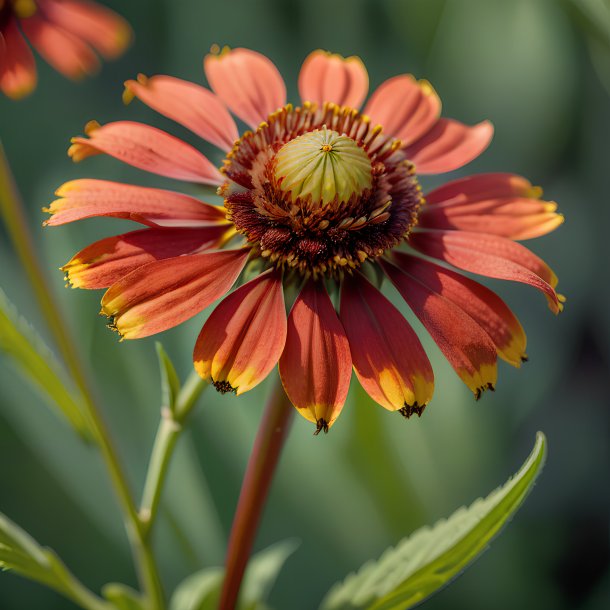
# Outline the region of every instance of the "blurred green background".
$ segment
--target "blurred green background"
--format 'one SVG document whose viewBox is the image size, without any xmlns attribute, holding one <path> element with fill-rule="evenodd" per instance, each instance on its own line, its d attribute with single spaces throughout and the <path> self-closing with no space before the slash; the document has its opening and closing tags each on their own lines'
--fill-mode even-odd
<svg viewBox="0 0 610 610">
<path fill-rule="evenodd" d="M 105 64 L 99 77 L 77 84 L 66 81 L 40 61 L 38 90 L 19 104 L 0 98 L 0 134 L 25 200 L 40 255 L 92 372 L 135 490 L 140 490 L 159 414 L 160 390 L 153 338 L 120 344 L 97 315 L 101 293 L 65 290 L 59 266 L 92 240 L 128 229 L 121 221 L 87 221 L 68 227 L 43 230 L 41 208 L 52 200 L 55 187 L 67 180 L 84 176 L 179 187 L 99 157 L 74 166 L 66 154 L 69 137 L 80 133 L 87 120 L 143 119 L 191 141 L 220 163 L 216 152 L 136 101 L 126 109 L 121 102 L 122 82 L 138 73 L 166 73 L 203 83 L 201 60 L 212 43 L 251 47 L 270 56 L 284 74 L 292 101 L 296 101 L 296 80 L 301 61 L 315 47 L 362 57 L 369 71 L 372 89 L 388 77 L 405 71 L 430 80 L 444 101 L 444 114 L 471 123 L 489 117 L 497 127 L 494 141 L 483 157 L 450 177 L 480 171 L 515 171 L 544 186 L 546 198 L 558 201 L 567 221 L 557 232 L 527 244 L 557 271 L 568 306 L 558 319 L 550 314 L 542 296 L 523 286 L 487 281 L 515 310 L 528 333 L 530 362 L 518 371 L 501 362 L 497 390 L 476 403 L 429 340 L 425 340 L 438 380 L 434 401 L 420 420 L 403 420 L 372 404 L 353 381 L 349 402 L 329 436 L 313 437 L 311 425 L 297 416 L 282 460 L 256 544 L 257 549 L 289 536 L 303 541 L 288 563 L 270 600 L 277 609 L 312 610 L 332 583 L 421 525 L 432 523 L 504 481 L 523 462 L 539 429 L 548 434 L 549 459 L 541 480 L 517 518 L 472 569 L 426 605 L 431 609 L 605 609 L 610 607 L 610 387 L 609 167 L 610 3 L 606 0 L 272 0 L 213 2 L 193 0 L 105 1 L 132 22 L 136 43 L 120 61 Z M 100 460 L 46 409 L 38 397 L 3 360 L 0 364 L 0 509 L 46 545 L 53 547 L 85 582 L 95 588 L 110 580 L 136 584 L 120 518 Z M 155 546 L 170 588 L 199 567 L 221 564 L 242 475 L 270 385 L 270 380 L 241 398 L 206 393 L 173 463 Z M 20 310 L 45 336 L 44 325 L 4 228 L 0 226 L 0 285 Z M 0 610 L 73 608 L 67 600 L 9 574 L 0 576 Z M 191 369 L 191 349 L 206 313 L 160 337 L 184 378 Z"/>
</svg>

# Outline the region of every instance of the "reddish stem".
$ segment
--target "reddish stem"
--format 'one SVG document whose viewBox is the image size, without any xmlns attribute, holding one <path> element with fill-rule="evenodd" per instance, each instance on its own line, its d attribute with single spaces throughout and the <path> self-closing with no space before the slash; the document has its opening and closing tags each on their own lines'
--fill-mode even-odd
<svg viewBox="0 0 610 610">
<path fill-rule="evenodd" d="M 279 380 L 268 402 L 256 437 L 243 481 L 229 540 L 225 565 L 225 577 L 220 597 L 218 610 L 235 610 L 237 600 L 242 580 L 250 554 L 262 512 L 283 445 L 289 430 L 293 412 L 293 408 L 281 385 Z"/>
</svg>

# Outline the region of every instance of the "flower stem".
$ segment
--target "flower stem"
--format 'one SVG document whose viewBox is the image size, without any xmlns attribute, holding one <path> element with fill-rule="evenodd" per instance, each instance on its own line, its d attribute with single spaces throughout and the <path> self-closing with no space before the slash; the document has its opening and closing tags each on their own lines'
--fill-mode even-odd
<svg viewBox="0 0 610 610">
<path fill-rule="evenodd" d="M 144 538 L 136 507 L 128 482 L 93 392 L 81 358 L 74 342 L 69 328 L 61 314 L 35 251 L 35 247 L 29 229 L 23 206 L 3 148 L 0 142 L 0 212 L 4 218 L 16 251 L 25 269 L 44 317 L 66 364 L 83 396 L 83 403 L 97 443 L 104 459 L 114 488 L 123 512 L 126 527 L 138 569 L 140 580 L 154 610 L 162 610 L 165 606 L 162 588 L 152 551 Z"/>
<path fill-rule="evenodd" d="M 276 385 L 266 407 L 252 450 L 242 485 L 237 507 L 230 535 L 225 566 L 225 575 L 218 610 L 235 610 L 240 587 L 253 544 L 262 512 L 283 445 L 288 433 L 294 410 L 278 379 Z"/>
<path fill-rule="evenodd" d="M 173 411 L 165 406 L 162 410 L 162 415 L 152 451 L 146 478 L 139 515 L 143 530 L 143 535 L 148 538 L 157 516 L 162 491 L 171 458 L 177 441 L 184 428 L 184 423 L 195 405 L 196 401 L 208 384 L 206 380 L 201 379 L 197 373 L 193 371 L 182 388 L 178 396 Z"/>
</svg>

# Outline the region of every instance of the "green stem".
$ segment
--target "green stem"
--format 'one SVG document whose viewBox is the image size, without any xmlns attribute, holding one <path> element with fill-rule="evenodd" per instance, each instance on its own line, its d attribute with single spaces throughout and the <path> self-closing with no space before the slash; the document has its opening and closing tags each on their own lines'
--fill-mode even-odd
<svg viewBox="0 0 610 610">
<path fill-rule="evenodd" d="M 16 251 L 25 269 L 44 317 L 66 364 L 83 396 L 83 402 L 98 445 L 105 462 L 114 488 L 123 512 L 126 527 L 138 569 L 140 580 L 154 610 L 164 610 L 165 604 L 160 579 L 152 551 L 144 538 L 135 503 L 124 472 L 119 460 L 84 367 L 68 326 L 62 317 L 35 250 L 22 203 L 3 148 L 0 142 L 0 208 Z"/>
<path fill-rule="evenodd" d="M 279 459 L 282 448 L 287 437 L 294 410 L 278 378 L 275 387 L 266 407 L 249 460 L 243 482 L 230 535 L 225 566 L 225 573 L 218 610 L 235 610 L 241 584 L 254 541 L 264 506 Z"/>
<path fill-rule="evenodd" d="M 184 428 L 184 424 L 202 392 L 208 386 L 208 382 L 200 378 L 197 373 L 193 371 L 180 391 L 173 411 L 165 406 L 162 410 L 162 416 L 153 447 L 146 478 L 139 515 L 143 530 L 143 535 L 148 538 L 156 519 L 163 488 L 170 462 L 178 439 Z"/>
<path fill-rule="evenodd" d="M 97 596 L 86 587 L 75 577 L 70 572 L 65 575 L 67 581 L 65 584 L 65 590 L 60 591 L 63 595 L 78 605 L 86 610 L 113 610 L 114 606 Z"/>
</svg>

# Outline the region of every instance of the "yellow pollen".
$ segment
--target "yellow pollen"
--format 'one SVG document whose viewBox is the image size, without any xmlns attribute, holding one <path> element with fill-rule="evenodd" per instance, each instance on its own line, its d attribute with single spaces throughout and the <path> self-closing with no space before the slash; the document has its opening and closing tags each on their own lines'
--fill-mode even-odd
<svg viewBox="0 0 610 610">
<path fill-rule="evenodd" d="M 333 150 L 333 149 L 332 145 L 326 144 L 321 147 L 321 150 L 325 152 L 329 152 Z"/>
</svg>

